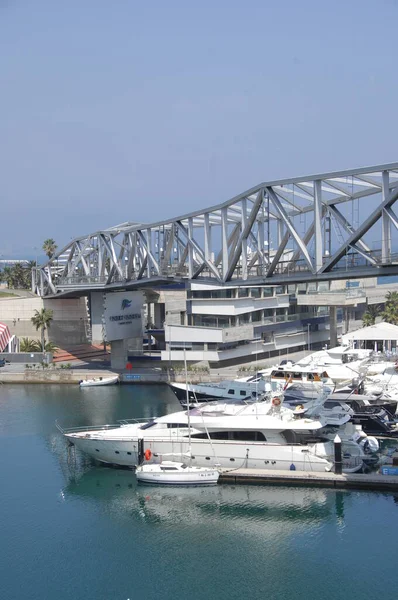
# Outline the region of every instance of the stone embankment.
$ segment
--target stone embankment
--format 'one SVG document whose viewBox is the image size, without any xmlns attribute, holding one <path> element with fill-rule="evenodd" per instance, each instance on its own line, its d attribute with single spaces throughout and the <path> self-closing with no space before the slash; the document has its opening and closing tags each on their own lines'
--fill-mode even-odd
<svg viewBox="0 0 398 600">
<path fill-rule="evenodd" d="M 82 380 L 100 377 L 109 377 L 116 374 L 111 371 L 62 369 L 58 370 L 34 370 L 26 369 L 22 371 L 0 371 L 0 383 L 19 384 L 77 384 Z"/>
</svg>

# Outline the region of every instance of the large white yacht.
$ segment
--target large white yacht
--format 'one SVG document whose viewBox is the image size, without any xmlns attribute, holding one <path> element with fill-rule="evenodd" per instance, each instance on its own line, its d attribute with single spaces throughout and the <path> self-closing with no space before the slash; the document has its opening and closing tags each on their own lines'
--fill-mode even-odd
<svg viewBox="0 0 398 600">
<path fill-rule="evenodd" d="M 320 406 L 317 410 L 319 416 L 310 418 L 303 412 L 296 412 L 283 406 L 283 393 L 261 402 L 209 402 L 190 410 L 189 427 L 187 410 L 162 416 L 146 422 L 122 422 L 115 426 L 95 427 L 61 430 L 69 442 L 95 459 L 107 463 L 129 466 L 135 466 L 141 462 L 144 451 L 149 450 L 154 457 L 167 455 L 172 460 L 178 460 L 190 450 L 192 465 L 203 466 L 217 465 L 222 468 L 249 468 L 282 470 L 323 471 L 332 469 L 334 457 L 333 439 L 337 429 L 343 441 L 344 470 L 352 473 L 361 469 L 366 455 L 363 448 L 353 437 L 353 430 L 350 423 L 345 433 L 346 425 L 350 418 L 350 411 L 339 410 L 339 415 L 334 414 L 333 420 L 327 419 Z"/>
<path fill-rule="evenodd" d="M 333 382 L 338 385 L 344 384 L 362 376 L 366 373 L 373 351 L 361 349 L 353 349 L 348 346 L 339 346 L 334 348 L 321 350 L 310 355 L 302 359 L 295 364 L 295 368 L 305 368 L 324 371 Z"/>
<path fill-rule="evenodd" d="M 187 394 L 189 397 L 189 401 L 200 402 L 217 399 L 243 400 L 254 399 L 267 392 L 273 391 L 273 387 L 260 376 L 239 380 L 225 380 L 218 383 L 200 383 L 196 384 L 182 383 L 168 383 L 171 389 L 181 403 L 185 405 L 187 398 Z"/>
<path fill-rule="evenodd" d="M 315 368 L 311 365 L 305 366 L 289 361 L 284 361 L 280 365 L 259 371 L 259 375 L 264 379 L 268 379 L 271 384 L 283 386 L 285 394 L 285 404 L 293 405 L 315 399 L 321 394 L 331 394 L 335 388 L 335 384 L 329 376 L 327 372 L 321 368 Z"/>
</svg>

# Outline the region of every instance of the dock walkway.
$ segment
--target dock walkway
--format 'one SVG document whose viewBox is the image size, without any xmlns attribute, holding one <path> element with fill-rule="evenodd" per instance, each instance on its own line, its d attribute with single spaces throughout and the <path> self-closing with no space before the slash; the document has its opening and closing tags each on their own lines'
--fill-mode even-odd
<svg viewBox="0 0 398 600">
<path fill-rule="evenodd" d="M 313 487 L 331 487 L 337 489 L 360 489 L 378 491 L 398 491 L 398 476 L 382 475 L 377 473 L 363 474 L 345 474 L 339 475 L 329 472 L 278 471 L 272 470 L 248 469 L 242 468 L 240 469 L 223 471 L 220 476 L 220 483 L 239 484 L 254 484 L 287 485 Z"/>
</svg>

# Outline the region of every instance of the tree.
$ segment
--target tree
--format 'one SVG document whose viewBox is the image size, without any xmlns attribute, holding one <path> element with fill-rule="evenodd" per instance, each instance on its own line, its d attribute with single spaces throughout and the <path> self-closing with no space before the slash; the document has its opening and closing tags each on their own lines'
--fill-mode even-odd
<svg viewBox="0 0 398 600">
<path fill-rule="evenodd" d="M 380 306 L 378 305 L 369 305 L 366 311 L 363 316 L 363 327 L 367 327 L 375 324 L 376 319 L 379 314 L 380 314 Z"/>
<path fill-rule="evenodd" d="M 54 254 L 56 249 L 57 249 L 57 245 L 54 240 L 55 239 L 49 238 L 44 241 L 42 248 L 46 254 L 49 259 L 51 259 Z"/>
<path fill-rule="evenodd" d="M 381 315 L 384 321 L 391 324 L 398 325 L 398 292 L 394 291 L 389 291 L 386 296 L 385 308 Z"/>
<path fill-rule="evenodd" d="M 31 320 L 37 331 L 40 329 L 41 335 L 41 347 L 45 349 L 45 331 L 50 328 L 50 325 L 53 319 L 53 311 L 49 309 L 43 308 L 40 311 L 36 310 L 34 315 Z"/>
<path fill-rule="evenodd" d="M 52 342 L 46 342 L 44 348 L 44 352 L 49 352 L 53 353 L 59 348 Z M 34 344 L 36 353 L 37 352 L 43 352 L 43 347 L 41 342 L 37 340 L 35 340 Z"/>
<path fill-rule="evenodd" d="M 31 338 L 26 337 L 22 337 L 20 341 L 20 351 L 23 352 L 36 352 L 37 350 L 37 344 L 38 344 L 37 340 L 35 340 Z"/>
</svg>

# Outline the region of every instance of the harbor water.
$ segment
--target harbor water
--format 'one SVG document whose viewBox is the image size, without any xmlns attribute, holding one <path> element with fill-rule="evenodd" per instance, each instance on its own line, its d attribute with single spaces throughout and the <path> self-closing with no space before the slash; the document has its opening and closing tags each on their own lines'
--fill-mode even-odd
<svg viewBox="0 0 398 600">
<path fill-rule="evenodd" d="M 0 577 L 0 597 L 6 600 L 157 600 L 252 599 L 393 600 L 397 597 L 398 497 L 391 494 L 284 487 L 218 485 L 212 488 L 162 489 L 137 485 L 133 471 L 94 465 L 89 458 L 70 450 L 54 424 L 57 419 L 61 426 L 98 425 L 132 417 L 153 417 L 180 408 L 167 386 L 118 386 L 80 390 L 78 386 L 4 385 L 0 387 L 0 540 L 1 546 Z"/>
</svg>

